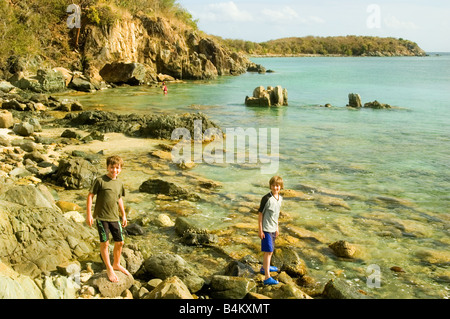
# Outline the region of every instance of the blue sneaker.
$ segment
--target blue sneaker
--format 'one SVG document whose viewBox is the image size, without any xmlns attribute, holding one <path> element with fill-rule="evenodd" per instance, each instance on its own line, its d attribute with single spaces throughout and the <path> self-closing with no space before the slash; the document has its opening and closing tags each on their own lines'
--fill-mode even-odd
<svg viewBox="0 0 450 319">
<path fill-rule="evenodd" d="M 269 279 L 263 281 L 264 285 L 275 285 L 279 284 L 279 282 L 271 277 L 267 278 Z"/>
<path fill-rule="evenodd" d="M 270 272 L 278 272 L 278 268 L 274 266 L 270 266 L 269 271 Z M 265 274 L 264 268 L 262 267 L 261 266 L 260 272 L 261 274 Z"/>
</svg>

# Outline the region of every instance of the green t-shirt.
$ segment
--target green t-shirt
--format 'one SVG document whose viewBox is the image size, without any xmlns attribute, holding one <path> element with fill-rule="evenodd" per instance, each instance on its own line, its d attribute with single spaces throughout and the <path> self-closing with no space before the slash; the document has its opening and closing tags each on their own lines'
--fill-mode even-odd
<svg viewBox="0 0 450 319">
<path fill-rule="evenodd" d="M 90 189 L 90 193 L 97 195 L 94 211 L 93 218 L 104 221 L 118 221 L 120 216 L 119 215 L 118 199 L 125 196 L 125 190 L 122 182 L 117 179 L 113 180 L 105 174 L 103 176 L 96 178 Z"/>
</svg>

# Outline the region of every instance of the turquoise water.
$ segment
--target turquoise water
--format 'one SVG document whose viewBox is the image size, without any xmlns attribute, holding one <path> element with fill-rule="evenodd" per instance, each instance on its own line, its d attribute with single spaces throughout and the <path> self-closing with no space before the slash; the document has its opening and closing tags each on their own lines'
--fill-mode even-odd
<svg viewBox="0 0 450 319">
<path fill-rule="evenodd" d="M 256 58 L 252 60 L 276 72 L 264 74 L 247 74 L 237 77 L 223 77 L 217 80 L 169 84 L 169 96 L 162 95 L 159 89 L 147 87 L 119 88 L 91 94 L 76 94 L 77 99 L 88 107 L 99 107 L 117 112 L 204 112 L 223 128 L 279 128 L 279 175 L 283 176 L 286 188 L 298 190 L 313 189 L 326 189 L 323 193 L 345 200 L 350 209 L 333 206 L 319 206 L 310 201 L 286 200 L 284 208 L 293 219 L 293 223 L 323 236 L 328 243 L 342 239 L 359 245 L 365 253 L 361 259 L 351 261 L 334 258 L 323 259 L 313 255 L 303 254 L 313 276 L 326 280 L 342 269 L 346 279 L 373 295 L 383 298 L 449 298 L 450 258 L 449 254 L 450 146 L 450 55 L 391 58 Z M 222 192 L 228 194 L 262 196 L 268 189 L 264 187 L 271 176 L 262 174 L 258 165 L 205 165 L 196 166 L 195 171 L 224 184 Z M 266 87 L 280 85 L 289 91 L 289 106 L 280 108 L 248 108 L 244 106 L 245 97 L 252 94 L 254 88 L 261 85 Z M 377 101 L 399 107 L 391 110 L 347 109 L 348 93 L 360 93 L 363 103 Z M 216 227 L 227 227 L 233 220 L 227 217 L 227 212 L 213 203 L 200 204 Z M 381 288 L 370 288 L 365 283 L 366 269 L 371 263 L 381 267 Z M 389 270 L 393 266 L 403 267 L 405 273 L 398 274 Z M 333 108 L 321 108 L 326 103 L 332 104 Z M 312 246 L 304 250 L 317 248 Z"/>
</svg>

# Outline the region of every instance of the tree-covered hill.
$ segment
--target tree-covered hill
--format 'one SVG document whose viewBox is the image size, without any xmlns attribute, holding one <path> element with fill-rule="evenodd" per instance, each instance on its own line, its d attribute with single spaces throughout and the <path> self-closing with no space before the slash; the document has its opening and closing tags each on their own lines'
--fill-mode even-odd
<svg viewBox="0 0 450 319">
<path fill-rule="evenodd" d="M 360 56 L 424 56 L 425 52 L 415 43 L 408 40 L 392 38 L 385 38 L 365 36 L 316 37 L 312 36 L 297 38 L 285 38 L 259 43 L 248 41 L 229 39 L 222 39 L 227 45 L 237 51 L 242 51 L 252 55 L 259 55 L 268 56 L 272 55 L 283 56 L 318 55 Z"/>
</svg>

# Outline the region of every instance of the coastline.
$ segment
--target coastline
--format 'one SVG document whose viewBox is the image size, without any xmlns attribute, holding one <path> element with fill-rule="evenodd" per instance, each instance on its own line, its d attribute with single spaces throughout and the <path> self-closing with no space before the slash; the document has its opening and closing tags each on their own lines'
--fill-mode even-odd
<svg viewBox="0 0 450 319">
<path fill-rule="evenodd" d="M 282 212 L 281 222 L 282 234 L 278 240 L 278 249 L 273 261 L 282 271 L 272 275 L 282 283 L 276 287 L 266 287 L 262 285 L 263 275 L 259 274 L 261 260 L 257 235 L 257 209 L 260 198 L 256 195 L 244 194 L 239 198 L 232 194 L 222 194 L 220 183 L 207 179 L 190 171 L 190 167 L 180 167 L 171 161 L 170 151 L 172 142 L 167 140 L 127 137 L 121 133 L 105 133 L 103 141 L 82 142 L 79 138 L 89 132 L 69 128 L 79 136 L 46 145 L 39 142 L 48 139 L 56 141 L 68 128 L 55 126 L 53 119 L 42 120 L 42 130 L 27 137 L 18 137 L 10 130 L 4 130 L 1 135 L 9 137 L 12 145 L 3 147 L 4 152 L 10 150 L 24 156 L 30 152 L 23 150 L 25 144 L 31 142 L 41 154 L 50 156 L 55 164 L 65 158 L 74 158 L 75 152 L 91 163 L 100 175 L 104 170 L 105 157 L 118 153 L 124 158 L 125 164 L 121 177 L 127 189 L 125 204 L 128 213 L 129 225 L 126 229 L 127 266 L 133 268 L 135 279 L 130 286 L 115 297 L 130 298 L 149 298 L 150 291 L 147 282 L 157 277 L 147 269 L 146 262 L 156 256 L 173 256 L 184 260 L 191 272 L 204 281 L 200 290 L 190 288 L 193 299 L 242 298 L 324 298 L 326 282 L 319 282 L 309 276 L 305 262 L 291 247 L 306 248 L 302 239 L 315 238 L 324 248 L 329 245 L 319 235 L 289 223 L 292 219 L 287 211 Z M 98 291 L 98 286 L 92 286 L 91 277 L 105 276 L 98 255 L 98 244 L 94 230 L 87 227 L 84 222 L 86 189 L 65 189 L 54 184 L 51 179 L 44 179 L 31 175 L 13 177 L 8 175 L 12 170 L 3 167 L 3 178 L 7 190 L 31 186 L 44 189 L 52 194 L 51 206 L 52 214 L 63 214 L 69 228 L 76 227 L 85 239 L 91 242 L 92 247 L 84 247 L 85 251 L 78 254 L 79 258 L 58 258 L 54 255 L 47 256 L 46 269 L 41 273 L 35 268 L 34 274 L 28 274 L 42 290 L 43 297 L 51 298 L 57 295 L 72 298 L 101 298 L 113 296 L 108 293 Z M 214 230 L 206 228 L 199 203 L 215 203 L 231 213 L 224 221 L 224 226 Z M 152 194 L 140 191 L 143 182 L 153 179 L 163 180 L 196 196 L 190 197 L 160 193 Z M 71 278 L 61 270 L 72 264 L 78 265 L 82 280 L 79 286 L 56 287 L 52 295 L 48 290 L 52 281 Z M 314 199 L 305 193 L 287 189 L 284 194 L 285 198 L 309 201 Z M 13 267 L 19 272 L 24 266 L 9 264 L 6 257 L 2 256 L 2 267 Z M 236 285 L 227 296 L 218 292 L 226 285 Z M 195 230 L 193 234 L 179 231 L 179 223 L 188 223 L 188 231 Z M 24 238 L 39 236 L 37 230 L 30 228 Z M 26 250 L 32 243 L 22 239 L 18 243 Z M 32 256 L 16 256 L 15 260 L 32 258 Z M 159 283 L 174 277 L 167 275 L 160 279 Z M 193 242 L 186 239 L 198 235 L 198 240 Z M 345 285 L 344 290 L 354 291 L 354 287 Z M 367 298 L 365 294 L 358 293 L 356 297 Z M 52 257 L 57 267 L 50 266 Z M 70 206 L 69 210 L 63 207 L 62 203 Z M 236 221 L 230 220 L 229 216 L 235 216 Z M 211 236 L 205 241 L 204 234 Z M 10 234 L 18 240 L 17 234 Z"/>
<path fill-rule="evenodd" d="M 59 127 L 55 119 L 80 112 L 54 112 L 49 110 L 40 112 L 44 131 L 23 139 L 36 142 L 38 149 L 46 148 L 38 142 L 43 138 L 58 139 L 67 128 L 78 133 L 79 137 L 55 143 L 47 152 L 54 150 L 65 157 L 74 157 L 73 151 L 85 152 L 84 158 L 93 164 L 100 174 L 104 169 L 104 158 L 112 153 L 122 152 L 126 165 L 122 177 L 127 184 L 130 196 L 125 201 L 130 210 L 129 216 L 134 228 L 134 234 L 129 236 L 129 256 L 141 256 L 142 263 L 160 254 L 178 256 L 191 265 L 194 272 L 205 281 L 205 290 L 193 294 L 193 298 L 212 298 L 210 282 L 216 274 L 223 276 L 230 263 L 253 264 L 252 271 L 258 271 L 259 250 L 255 219 L 255 211 L 260 198 L 266 190 L 265 185 L 257 185 L 258 191 L 239 195 L 223 192 L 219 183 L 194 173 L 186 167 L 181 168 L 171 162 L 170 155 L 171 143 L 167 140 L 127 137 L 120 133 L 105 133 L 105 141 L 93 140 L 87 142 L 82 139 L 95 129 L 93 125 L 82 130 L 71 127 Z M 279 274 L 289 288 L 270 289 L 266 291 L 255 274 L 242 281 L 253 292 L 278 299 L 303 296 L 298 289 L 315 298 L 325 298 L 324 292 L 327 281 L 315 277 L 311 261 L 318 261 L 318 265 L 326 265 L 329 260 L 343 260 L 353 263 L 365 263 L 364 248 L 361 255 L 353 258 L 339 256 L 330 248 L 331 238 L 308 228 L 300 227 L 291 222 L 297 217 L 288 207 L 282 216 L 282 234 L 279 240 L 280 250 L 279 255 L 288 260 L 294 259 L 299 268 L 292 273 L 287 273 L 288 266 L 283 270 L 287 276 Z M 300 201 L 308 209 L 321 208 L 346 213 L 355 199 L 380 207 L 398 207 L 406 211 L 415 211 L 417 207 L 398 198 L 360 198 L 350 193 L 342 193 L 333 189 L 324 189 L 319 186 L 302 184 L 286 191 L 285 197 L 287 201 Z M 376 217 L 368 213 L 362 216 L 367 224 L 383 232 L 386 237 L 416 236 L 423 237 L 429 230 L 414 222 L 397 220 L 381 225 L 386 216 L 380 211 Z M 177 232 L 176 224 L 179 217 L 191 219 L 199 234 L 216 236 L 216 242 L 199 245 L 185 242 L 190 238 L 196 238 L 196 231 L 188 238 Z M 171 183 L 183 190 L 181 198 L 170 194 L 148 194 L 140 190 L 140 185 L 148 179 L 156 179 Z M 56 190 L 60 201 L 72 203 L 78 206 L 82 217 L 86 190 L 66 190 L 51 183 L 45 185 Z M 146 296 L 146 283 L 155 277 L 145 270 L 143 274 L 136 275 L 137 281 L 129 290 L 134 298 Z M 101 275 L 102 268 L 94 247 L 90 255 L 75 260 L 81 263 L 81 273 L 86 273 L 89 263 L 95 269 L 94 273 Z M 445 263 L 449 255 L 423 251 L 420 258 L 424 263 L 437 264 Z M 218 212 L 217 208 L 226 213 L 217 217 L 223 221 L 221 227 L 210 228 L 201 222 Z M 81 295 L 85 298 L 104 298 L 95 287 L 86 285 Z M 345 271 L 339 267 L 330 267 L 330 276 L 337 279 L 345 279 Z M 392 265 L 399 277 L 405 280 L 414 280 L 414 273 L 404 273 L 400 266 Z M 18 143 L 9 149 L 21 156 L 28 152 Z M 20 112 L 15 114 L 15 120 L 33 117 L 36 113 Z M 307 263 L 308 283 L 301 282 L 303 267 Z M 44 278 L 57 278 L 51 269 Z M 291 289 L 292 295 L 282 295 L 280 290 Z M 365 281 L 367 277 L 362 268 L 359 281 Z M 26 238 L 20 231 L 13 234 L 18 239 Z M 91 229 L 92 243 L 97 241 L 95 231 Z M 16 185 L 22 185 L 27 179 L 15 180 Z M 43 184 L 30 176 L 31 182 L 36 185 Z M 285 251 L 294 251 L 293 255 L 286 255 Z M 204 203 L 215 204 L 205 208 Z M 84 229 L 84 220 L 78 224 Z M 79 297 L 80 288 L 74 296 Z M 282 260 L 280 268 L 285 264 Z M 425 212 L 417 211 L 426 216 Z M 232 275 L 226 277 L 241 277 Z"/>
</svg>

